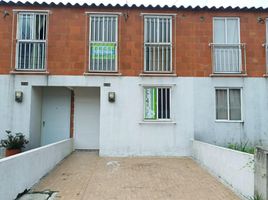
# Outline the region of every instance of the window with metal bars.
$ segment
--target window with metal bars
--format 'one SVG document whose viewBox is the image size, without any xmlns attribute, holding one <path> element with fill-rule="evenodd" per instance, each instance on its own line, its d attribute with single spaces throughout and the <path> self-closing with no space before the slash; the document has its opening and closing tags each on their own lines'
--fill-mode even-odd
<svg viewBox="0 0 268 200">
<path fill-rule="evenodd" d="M 117 71 L 117 57 L 118 25 L 118 15 L 90 15 L 90 38 L 89 42 L 90 42 L 89 46 L 90 50 L 89 49 L 90 56 L 89 69 L 90 71 L 105 72 L 113 72 Z"/>
<path fill-rule="evenodd" d="M 18 23 L 17 24 L 17 32 L 16 55 L 16 70 L 45 70 L 46 58 L 46 53 L 47 31 L 47 13 L 18 13 L 17 18 Z"/>
<path fill-rule="evenodd" d="M 144 16 L 144 72 L 171 72 L 172 70 L 172 16 Z"/>
<path fill-rule="evenodd" d="M 145 87 L 144 90 L 144 119 L 147 120 L 168 120 L 172 117 L 170 115 L 171 99 L 171 88 L 167 87 Z"/>
<path fill-rule="evenodd" d="M 242 119 L 242 109 L 241 88 L 217 88 L 216 91 L 216 120 L 233 121 L 241 121 Z"/>
</svg>

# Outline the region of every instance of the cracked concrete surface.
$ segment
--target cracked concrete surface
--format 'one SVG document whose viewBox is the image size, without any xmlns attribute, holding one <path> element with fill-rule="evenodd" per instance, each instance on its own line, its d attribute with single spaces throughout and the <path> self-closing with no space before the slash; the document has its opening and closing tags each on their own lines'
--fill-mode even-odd
<svg viewBox="0 0 268 200">
<path fill-rule="evenodd" d="M 40 192 L 30 192 L 26 194 L 19 198 L 17 199 L 20 200 L 54 200 L 57 194 L 56 192 L 48 191 L 44 191 Z"/>
<path fill-rule="evenodd" d="M 75 200 L 136 200 L 143 200 L 147 199 L 158 200 L 211 200 L 239 200 L 239 197 L 216 179 L 209 174 L 191 159 L 183 157 L 179 158 L 136 157 L 124 158 L 110 158 L 98 157 L 96 152 L 77 151 L 68 157 L 47 176 L 42 179 L 38 184 L 33 187 L 31 191 L 35 192 L 48 190 L 57 192 L 53 198 L 56 200 L 60 199 Z"/>
</svg>

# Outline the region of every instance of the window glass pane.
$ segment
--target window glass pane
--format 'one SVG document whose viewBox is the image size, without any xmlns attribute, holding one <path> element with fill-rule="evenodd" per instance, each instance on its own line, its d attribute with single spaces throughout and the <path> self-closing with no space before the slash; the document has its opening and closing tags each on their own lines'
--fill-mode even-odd
<svg viewBox="0 0 268 200">
<path fill-rule="evenodd" d="M 230 111 L 230 120 L 241 120 L 241 96 L 240 89 L 230 89 L 229 91 L 229 95 Z"/>
<path fill-rule="evenodd" d="M 227 99 L 227 90 L 223 89 L 217 89 L 216 92 L 216 119 L 219 120 L 228 120 L 228 109 L 227 102 L 228 104 Z"/>
<path fill-rule="evenodd" d="M 223 19 L 214 19 L 214 25 L 213 29 L 214 35 L 214 43 L 218 43 L 225 44 L 225 20 Z"/>
<path fill-rule="evenodd" d="M 239 38 L 239 23 L 238 19 L 227 19 L 227 43 L 230 44 L 236 44 L 240 43 Z"/>
<path fill-rule="evenodd" d="M 155 88 L 145 88 L 144 91 L 144 119 L 148 119 L 153 120 L 157 118 L 157 89 Z"/>
</svg>

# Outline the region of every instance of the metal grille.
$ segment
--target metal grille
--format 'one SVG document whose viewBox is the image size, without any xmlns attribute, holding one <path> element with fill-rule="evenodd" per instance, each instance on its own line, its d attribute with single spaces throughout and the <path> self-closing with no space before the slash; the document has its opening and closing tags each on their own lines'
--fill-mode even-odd
<svg viewBox="0 0 268 200">
<path fill-rule="evenodd" d="M 158 93 L 158 100 L 157 98 L 158 104 L 158 119 L 170 119 L 170 88 L 159 88 L 157 89 Z"/>
<path fill-rule="evenodd" d="M 90 64 L 89 62 L 90 67 L 90 71 L 98 71 L 102 72 L 117 71 L 117 41 L 118 35 L 117 37 L 118 32 L 117 28 L 118 24 L 118 19 L 116 15 L 91 15 L 90 18 Z"/>
<path fill-rule="evenodd" d="M 145 88 L 144 89 L 144 114 L 144 118 L 147 120 L 156 120 L 160 119 L 164 120 L 166 119 L 170 119 L 170 110 L 171 100 L 170 96 L 171 96 L 170 92 L 171 88 L 161 87 L 147 87 Z"/>
<path fill-rule="evenodd" d="M 144 19 L 144 72 L 171 72 L 172 68 L 172 16 L 145 16 Z"/>
<path fill-rule="evenodd" d="M 47 31 L 47 14 L 41 13 L 19 13 L 18 18 L 17 39 L 16 68 L 22 70 L 45 70 L 46 46 L 47 37 L 46 39 Z"/>
</svg>

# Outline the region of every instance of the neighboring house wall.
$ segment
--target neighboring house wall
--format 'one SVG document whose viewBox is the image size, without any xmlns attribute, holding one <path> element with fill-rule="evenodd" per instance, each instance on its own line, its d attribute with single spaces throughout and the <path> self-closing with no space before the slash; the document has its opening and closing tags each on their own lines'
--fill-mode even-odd
<svg viewBox="0 0 268 200">
<path fill-rule="evenodd" d="M 268 89 L 267 79 L 259 78 L 206 78 L 204 79 L 200 78 L 194 80 L 194 97 L 195 101 L 194 108 L 194 125 L 195 139 L 196 139 L 214 144 L 225 146 L 229 143 L 238 143 L 242 142 L 244 143 L 249 142 L 249 145 L 261 145 L 259 144 L 268 145 L 268 124 L 267 126 L 268 115 L 266 111 L 268 110 Z M 215 87 L 240 87 L 243 89 L 242 94 L 242 107 L 243 121 L 242 123 L 230 122 L 216 122 L 215 119 L 216 114 L 215 107 Z"/>
</svg>

